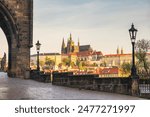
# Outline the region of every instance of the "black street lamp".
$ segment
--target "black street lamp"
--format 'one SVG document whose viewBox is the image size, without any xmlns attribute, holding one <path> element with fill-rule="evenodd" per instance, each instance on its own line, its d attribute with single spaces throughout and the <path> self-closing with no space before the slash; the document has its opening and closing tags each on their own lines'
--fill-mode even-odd
<svg viewBox="0 0 150 117">
<path fill-rule="evenodd" d="M 39 60 L 39 54 L 41 45 L 38 40 L 36 44 L 37 56 L 37 71 L 40 71 Z"/>
<path fill-rule="evenodd" d="M 133 23 L 130 30 L 129 28 L 129 32 L 132 45 L 132 62 L 131 75 L 132 78 L 138 78 L 137 75 L 135 63 L 135 44 L 137 32 L 138 30 L 134 28 L 134 27 Z"/>
</svg>

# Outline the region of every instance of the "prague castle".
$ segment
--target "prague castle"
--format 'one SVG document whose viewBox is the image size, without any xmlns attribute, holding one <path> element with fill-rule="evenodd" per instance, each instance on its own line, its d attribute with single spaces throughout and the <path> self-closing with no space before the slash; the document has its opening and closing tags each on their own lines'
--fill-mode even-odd
<svg viewBox="0 0 150 117">
<path fill-rule="evenodd" d="M 63 38 L 61 51 L 62 61 L 65 58 L 69 58 L 72 62 L 76 63 L 77 60 L 86 61 L 96 61 L 100 59 L 102 55 L 101 51 L 98 52 L 93 50 L 91 46 L 92 45 L 80 45 L 79 39 L 77 44 L 76 45 L 72 38 L 72 36 L 70 33 L 70 37 L 68 39 L 67 44 L 65 44 L 65 40 Z"/>
<path fill-rule="evenodd" d="M 76 46 L 72 38 L 72 37 L 71 33 L 70 36 L 68 40 L 67 44 L 65 44 L 65 40 L 63 39 L 61 51 L 61 54 L 70 54 L 82 52 L 85 51 L 83 52 L 87 51 L 91 51 L 92 53 L 93 50 L 90 45 L 81 45 L 80 47 L 80 43 L 78 39 L 78 43 Z"/>
</svg>

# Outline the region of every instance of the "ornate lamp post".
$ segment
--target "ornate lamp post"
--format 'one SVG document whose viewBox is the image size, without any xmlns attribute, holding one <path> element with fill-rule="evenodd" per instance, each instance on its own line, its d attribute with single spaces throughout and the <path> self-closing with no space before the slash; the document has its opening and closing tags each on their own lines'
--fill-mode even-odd
<svg viewBox="0 0 150 117">
<path fill-rule="evenodd" d="M 131 89 L 132 92 L 130 93 L 134 96 L 138 96 L 139 94 L 139 76 L 137 75 L 135 63 L 135 47 L 136 35 L 138 30 L 134 28 L 134 27 L 133 23 L 130 30 L 129 28 L 130 39 L 131 37 L 132 49 L 132 61 L 131 76 L 132 80 Z"/>
<path fill-rule="evenodd" d="M 36 44 L 37 56 L 37 71 L 40 71 L 39 60 L 39 54 L 41 45 L 38 40 Z"/>
<path fill-rule="evenodd" d="M 134 27 L 133 23 L 130 30 L 129 28 L 129 32 L 132 45 L 132 62 L 131 75 L 132 78 L 138 78 L 137 75 L 135 63 L 135 44 L 137 32 L 138 30 L 134 28 Z"/>
</svg>

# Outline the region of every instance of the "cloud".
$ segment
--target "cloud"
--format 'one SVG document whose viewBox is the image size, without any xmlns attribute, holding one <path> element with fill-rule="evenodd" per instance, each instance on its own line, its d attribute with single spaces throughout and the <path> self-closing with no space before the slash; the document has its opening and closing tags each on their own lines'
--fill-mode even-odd
<svg viewBox="0 0 150 117">
<path fill-rule="evenodd" d="M 83 44 L 86 44 L 86 42 L 89 42 L 98 49 L 102 49 L 99 47 L 108 44 L 109 41 L 111 46 L 114 41 L 116 42 L 112 47 L 120 45 L 125 45 L 126 48 L 130 42 L 128 42 L 128 28 L 130 28 L 131 23 L 134 22 L 137 28 L 144 31 L 139 31 L 139 36 L 144 38 L 144 33 L 149 31 L 150 25 L 150 21 L 149 23 L 150 13 L 150 0 L 123 0 L 125 1 L 119 0 L 43 0 L 45 1 L 39 0 L 35 0 L 34 23 L 34 34 L 35 40 L 42 38 L 43 43 L 47 46 L 45 50 L 49 49 L 48 43 L 52 44 L 49 51 L 55 50 L 52 48 L 57 48 L 57 50 L 60 50 L 61 41 L 63 37 L 67 35 L 71 32 L 73 33 L 76 39 L 80 37 Z M 104 47 L 104 50 L 109 50 Z M 49 41 L 51 37 L 53 40 Z M 126 42 L 121 40 L 127 40 Z"/>
<path fill-rule="evenodd" d="M 108 25 L 113 22 L 118 22 L 117 20 L 129 18 L 133 19 L 134 16 L 137 20 L 139 18 L 135 17 L 140 15 L 140 13 L 144 13 L 146 8 L 142 9 L 143 6 L 142 6 L 140 1 L 135 3 L 134 5 L 135 0 L 133 0 L 130 2 L 127 0 L 129 2 L 115 2 L 111 0 L 106 0 L 105 2 L 101 0 L 94 0 L 91 2 L 88 1 L 90 0 L 83 0 L 82 2 L 78 0 L 72 0 L 74 1 L 66 0 L 56 0 L 54 1 L 50 0 L 46 0 L 39 3 L 44 4 L 40 6 L 42 7 L 37 6 L 35 10 L 35 16 L 36 24 L 42 23 L 40 24 L 52 27 L 61 27 L 84 28 L 90 28 L 97 27 L 103 25 Z M 141 11 L 139 12 L 137 12 L 137 11 L 140 7 L 141 9 L 140 8 Z M 146 5 L 147 4 L 144 4 L 144 8 Z M 120 17 L 119 19 L 117 18 Z M 115 0 L 117 1 L 119 0 Z"/>
</svg>

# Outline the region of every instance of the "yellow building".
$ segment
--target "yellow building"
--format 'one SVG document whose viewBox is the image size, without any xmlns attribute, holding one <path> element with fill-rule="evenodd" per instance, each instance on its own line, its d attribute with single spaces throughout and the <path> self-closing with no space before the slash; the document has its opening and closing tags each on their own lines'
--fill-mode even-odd
<svg viewBox="0 0 150 117">
<path fill-rule="evenodd" d="M 61 55 L 58 53 L 40 53 L 39 58 L 40 63 L 42 61 L 44 64 L 46 60 L 46 58 L 48 58 L 53 61 L 55 62 L 55 67 L 58 68 L 58 67 L 61 62 Z M 31 63 L 31 67 L 33 67 L 34 64 L 36 67 L 37 61 L 37 54 L 33 55 L 31 55 L 31 61 L 30 59 Z M 42 66 L 41 65 L 41 67 L 42 67 Z"/>
<path fill-rule="evenodd" d="M 132 54 L 130 53 L 124 54 L 124 53 L 122 48 L 120 53 L 120 49 L 118 47 L 117 49 L 117 53 L 115 54 L 110 54 L 104 55 L 102 59 L 101 60 L 101 64 L 104 63 L 105 63 L 106 67 L 119 67 L 124 63 L 128 63 L 132 64 Z M 150 62 L 150 53 L 147 53 L 147 61 Z M 137 58 L 135 56 L 135 62 L 137 62 Z"/>
<path fill-rule="evenodd" d="M 107 68 L 108 67 L 112 67 L 115 66 L 119 67 L 124 63 L 132 63 L 132 54 L 111 54 L 107 55 L 104 55 L 102 59 L 101 58 L 101 63 L 106 63 Z"/>
<path fill-rule="evenodd" d="M 110 54 L 104 55 L 102 59 L 100 60 L 100 64 L 106 67 L 110 68 L 117 67 L 118 69 L 118 75 L 116 74 L 118 77 L 127 77 L 131 74 L 130 73 L 126 73 L 126 74 L 122 72 L 122 65 L 123 63 L 127 63 L 132 64 L 132 55 L 131 53 L 125 54 L 124 55 L 123 50 L 122 48 L 120 52 L 120 50 L 118 47 L 117 52 L 116 54 Z M 150 53 L 147 53 L 147 61 L 150 62 Z M 137 58 L 135 56 L 135 62 L 138 62 Z M 112 75 L 110 74 L 104 74 L 107 75 Z"/>
<path fill-rule="evenodd" d="M 115 67 L 113 66 L 119 67 L 124 63 L 132 63 L 132 54 L 128 53 L 130 54 L 124 54 L 123 49 L 121 49 L 121 53 L 119 48 L 117 48 L 117 49 L 117 53 L 115 54 L 110 54 L 104 55 L 102 59 L 101 58 L 101 63 L 105 63 L 106 67 Z"/>
</svg>

